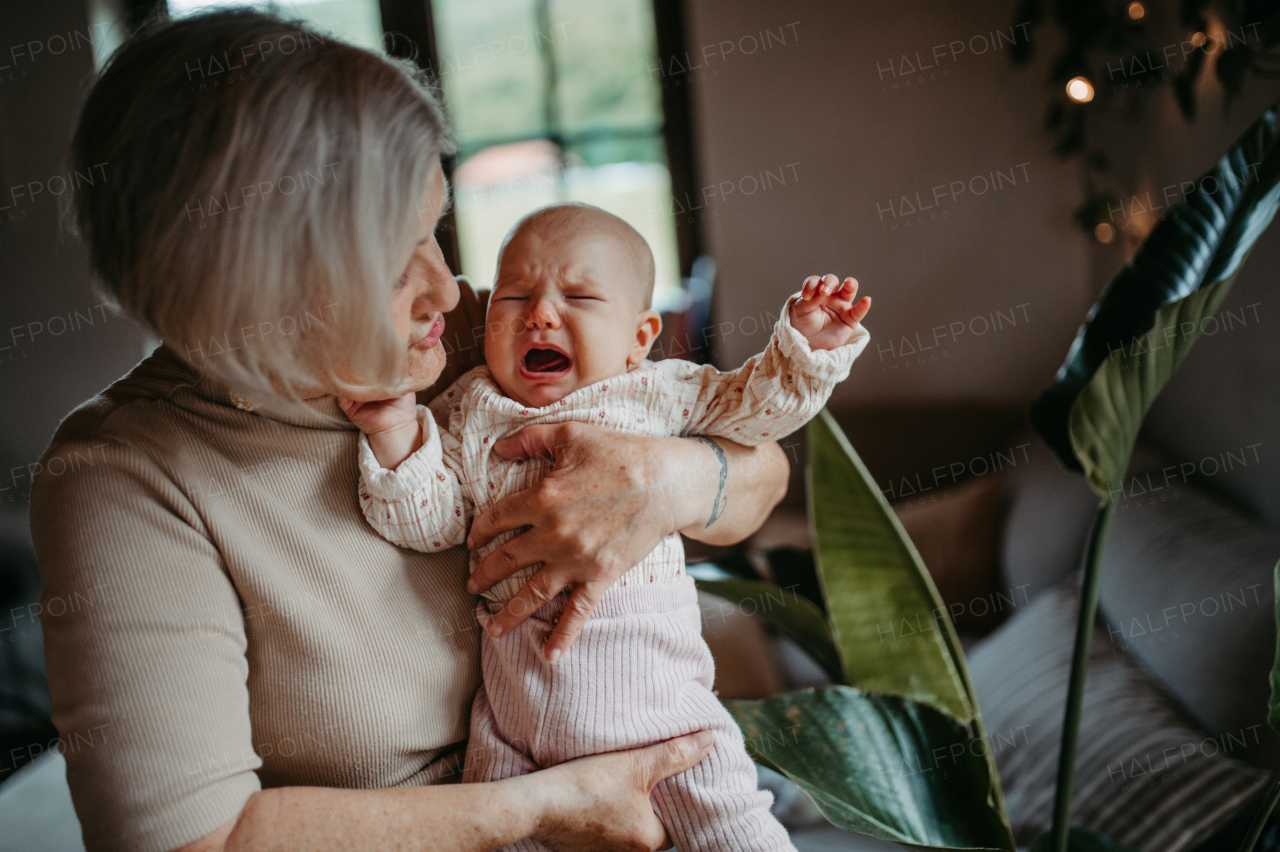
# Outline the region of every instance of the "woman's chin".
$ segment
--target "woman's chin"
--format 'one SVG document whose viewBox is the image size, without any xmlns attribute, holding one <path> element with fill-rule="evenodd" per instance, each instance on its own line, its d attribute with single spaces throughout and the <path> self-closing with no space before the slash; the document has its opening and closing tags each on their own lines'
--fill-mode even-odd
<svg viewBox="0 0 1280 852">
<path fill-rule="evenodd" d="M 437 344 L 425 349 L 411 348 L 408 357 L 408 380 L 406 390 L 421 391 L 433 385 L 439 378 L 446 364 L 446 356 L 442 346 Z"/>
</svg>

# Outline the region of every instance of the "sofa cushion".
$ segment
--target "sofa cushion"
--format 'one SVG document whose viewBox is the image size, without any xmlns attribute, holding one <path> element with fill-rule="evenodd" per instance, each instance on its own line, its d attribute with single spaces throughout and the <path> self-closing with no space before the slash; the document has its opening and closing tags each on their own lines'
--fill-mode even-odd
<svg viewBox="0 0 1280 852">
<path fill-rule="evenodd" d="M 1195 847 L 1259 797 L 1270 779 L 1267 772 L 1223 755 L 1220 743 L 1189 723 L 1157 686 L 1107 640 L 1105 627 L 1099 625 L 1094 632 L 1080 726 L 1072 804 L 1072 824 L 1102 832 L 1121 844 L 1142 852 L 1181 852 Z M 1073 585 L 1062 585 L 1036 597 L 969 653 L 969 664 L 998 765 L 1015 836 L 1020 846 L 1028 846 L 1050 827 L 1057 760 L 1079 599 Z"/>
<path fill-rule="evenodd" d="M 954 621 L 961 630 L 984 633 L 998 625 L 1019 601 L 1009 590 L 1004 596 L 997 596 L 995 572 L 997 546 L 1006 493 L 1003 475 L 998 473 L 973 478 L 958 485 L 894 504 L 893 508 L 918 551 Z"/>
<path fill-rule="evenodd" d="M 1107 624 L 1101 637 L 1131 655 L 1169 691 L 1208 733 L 1222 739 L 1228 752 L 1259 765 L 1280 769 L 1280 738 L 1268 728 L 1269 675 L 1277 649 L 1273 571 L 1280 556 L 1280 534 L 1251 521 L 1226 504 L 1183 481 L 1177 466 L 1127 476 L 1123 495 L 1118 496 L 1116 514 L 1102 568 L 1100 607 Z"/>
<path fill-rule="evenodd" d="M 1079 567 L 1085 541 L 1099 502 L 1082 476 L 1063 467 L 1037 436 L 1027 434 L 1016 441 L 1019 447 L 1025 446 L 1026 456 L 1019 459 L 1022 463 L 1006 470 L 1010 488 L 1009 507 L 1000 537 L 999 554 L 999 587 L 1017 590 L 1018 601 L 1031 598 L 1055 586 Z"/>
</svg>

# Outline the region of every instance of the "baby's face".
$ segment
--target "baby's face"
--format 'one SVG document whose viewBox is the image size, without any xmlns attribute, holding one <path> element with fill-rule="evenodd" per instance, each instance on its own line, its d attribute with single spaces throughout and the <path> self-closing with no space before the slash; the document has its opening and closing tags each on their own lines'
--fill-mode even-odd
<svg viewBox="0 0 1280 852">
<path fill-rule="evenodd" d="M 643 308 L 647 271 L 638 270 L 633 254 L 617 238 L 600 230 L 568 223 L 559 227 L 535 227 L 519 232 L 506 246 L 488 308 L 485 342 L 486 362 L 496 382 L 510 398 L 530 407 L 542 407 L 555 402 L 577 389 L 623 373 L 644 359 L 660 326 L 657 313 Z"/>
</svg>

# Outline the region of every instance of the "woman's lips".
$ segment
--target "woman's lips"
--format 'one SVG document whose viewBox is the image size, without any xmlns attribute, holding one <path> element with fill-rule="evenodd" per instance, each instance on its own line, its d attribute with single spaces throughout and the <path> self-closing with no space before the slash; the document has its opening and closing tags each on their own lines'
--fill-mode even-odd
<svg viewBox="0 0 1280 852">
<path fill-rule="evenodd" d="M 417 348 L 427 349 L 437 345 L 444 332 L 445 325 L 444 314 L 442 313 L 437 316 L 435 321 L 432 325 L 427 335 L 413 345 Z"/>
</svg>

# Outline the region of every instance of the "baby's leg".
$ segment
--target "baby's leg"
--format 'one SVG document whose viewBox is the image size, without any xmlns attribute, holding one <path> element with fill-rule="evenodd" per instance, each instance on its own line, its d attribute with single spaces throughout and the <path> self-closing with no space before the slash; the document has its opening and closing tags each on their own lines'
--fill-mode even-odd
<svg viewBox="0 0 1280 852">
<path fill-rule="evenodd" d="M 539 768 L 530 758 L 520 742 L 512 743 L 506 740 L 497 726 L 485 687 L 481 684 L 474 699 L 470 723 L 470 731 L 462 778 L 462 783 L 477 783 L 493 781 L 531 773 Z"/>
<path fill-rule="evenodd" d="M 710 690 L 715 666 L 701 634 L 701 620 L 693 580 L 686 576 L 669 583 L 616 586 L 607 591 L 572 648 L 553 666 L 542 660 L 542 639 L 552 627 L 553 613 L 563 600 L 553 601 L 500 640 L 482 636 L 482 662 L 489 710 L 505 742 L 525 745 L 534 764 L 543 768 L 582 756 L 637 747 L 705 729 L 713 730 L 717 741 L 710 755 L 693 769 L 660 784 L 654 791 L 654 804 L 679 852 L 795 852 L 783 827 L 770 814 L 771 795 L 757 790 L 756 775 L 737 726 Z"/>
<path fill-rule="evenodd" d="M 758 790 L 757 777 L 753 762 L 747 755 L 740 730 L 709 689 L 691 690 L 682 695 L 685 704 L 700 705 L 695 713 L 717 737 L 711 753 L 695 767 L 659 783 L 652 795 L 656 810 L 678 850 L 682 852 L 719 852 L 724 849 L 744 852 L 795 852 L 786 830 L 770 812 L 772 795 Z"/>
<path fill-rule="evenodd" d="M 497 724 L 486 688 L 482 683 L 473 701 L 470 723 L 470 731 L 462 778 L 463 783 L 487 782 L 532 773 L 540 768 L 531 758 L 524 741 L 518 738 L 509 742 Z M 527 838 L 502 848 L 499 852 L 549 852 L 545 846 L 534 840 Z M 484 647 L 487 643 L 488 635 L 482 635 L 482 656 L 493 651 Z"/>
</svg>

